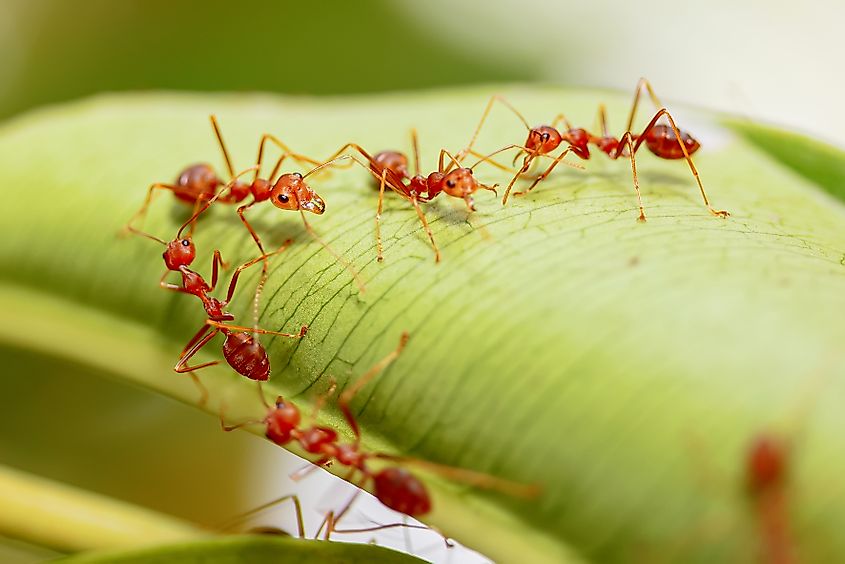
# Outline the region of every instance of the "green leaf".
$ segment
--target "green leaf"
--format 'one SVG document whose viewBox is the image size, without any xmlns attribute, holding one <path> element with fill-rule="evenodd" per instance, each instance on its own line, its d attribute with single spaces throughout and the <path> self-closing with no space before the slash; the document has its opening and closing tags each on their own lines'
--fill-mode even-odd
<svg viewBox="0 0 845 564">
<path fill-rule="evenodd" d="M 751 503 L 742 488 L 742 460 L 749 440 L 770 427 L 789 433 L 798 412 L 802 430 L 791 477 L 790 520 L 801 555 L 808 561 L 840 561 L 845 554 L 838 530 L 845 520 L 841 491 L 832 487 L 845 465 L 842 343 L 845 338 L 845 208 L 820 190 L 818 182 L 704 114 L 678 113 L 679 124 L 705 136 L 696 160 L 714 206 L 733 212 L 726 221 L 707 214 L 685 163 L 659 160 L 642 152 L 638 162 L 648 222 L 638 223 L 629 165 L 595 156 L 584 171 L 560 170 L 532 193 L 503 208 L 492 195 L 480 194 L 475 215 L 445 198 L 425 208 L 444 258 L 438 266 L 408 203 L 388 196 L 383 217 L 386 262 L 375 261 L 373 226 L 376 199 L 366 172 L 354 167 L 311 182 L 327 202 L 328 212 L 310 221 L 332 246 L 351 259 L 368 284 L 360 296 L 346 271 L 304 233 L 297 216 L 270 207 L 252 216 L 269 249 L 294 235 L 297 243 L 273 263 L 262 307 L 261 325 L 277 331 L 311 327 L 302 342 L 264 338 L 274 368 L 270 389 L 306 406 L 327 389 L 332 376 L 342 388 L 394 347 L 403 330 L 412 338 L 401 358 L 354 401 L 366 445 L 542 486 L 540 497 L 528 501 L 427 476 L 436 510 L 425 520 L 498 561 L 558 562 L 579 557 L 603 563 L 661 559 L 702 562 L 749 557 L 760 540 Z M 7 196 L 0 217 L 7 234 L 0 243 L 0 304 L 7 317 L 0 333 L 3 342 L 86 364 L 191 403 L 198 401 L 191 383 L 169 371 L 183 345 L 203 321 L 195 299 L 160 292 L 161 248 L 146 240 L 114 238 L 152 181 L 168 181 L 185 166 L 199 160 L 222 164 L 207 124 L 207 114 L 217 112 L 238 169 L 251 165 L 260 132 L 272 131 L 301 153 L 322 157 L 347 140 L 369 147 L 408 150 L 407 130 L 419 127 L 424 162 L 430 169 L 441 146 L 456 149 L 465 143 L 490 93 L 500 91 L 538 123 L 564 111 L 575 123 L 590 124 L 599 101 L 607 103 L 612 125 L 622 123 L 630 97 L 591 92 L 512 87 L 322 100 L 250 96 L 148 94 L 97 99 L 38 112 L 7 124 L 0 134 L 0 181 Z M 234 265 L 257 254 L 232 209 L 220 208 L 198 226 L 199 271 L 206 273 L 212 248 Z M 261 415 L 253 385 L 220 366 L 203 372 L 214 416 L 224 401 L 231 419 Z M 481 151 L 524 140 L 524 129 L 513 117 L 497 110 L 482 136 Z M 162 237 L 170 237 L 186 210 L 162 196 L 146 226 Z M 247 273 L 232 311 L 247 323 L 256 271 Z M 507 182 L 506 176 L 480 166 L 478 175 L 487 182 Z M 340 416 L 329 406 L 320 420 L 340 424 Z M 202 359 L 220 359 L 219 341 Z"/>
<path fill-rule="evenodd" d="M 417 558 L 380 546 L 331 542 L 311 541 L 282 537 L 237 536 L 225 538 L 119 552 L 115 551 L 87 554 L 62 559 L 61 562 L 69 564 L 122 563 L 138 563 L 183 564 L 213 562 L 217 564 L 257 562 L 282 562 L 289 564 L 319 562 L 327 564 L 383 563 L 410 564 L 423 562 Z"/>
</svg>

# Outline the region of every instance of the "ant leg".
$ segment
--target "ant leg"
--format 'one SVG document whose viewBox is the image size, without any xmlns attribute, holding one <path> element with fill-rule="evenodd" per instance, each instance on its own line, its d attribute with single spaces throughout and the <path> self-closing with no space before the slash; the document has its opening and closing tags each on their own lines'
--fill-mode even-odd
<svg viewBox="0 0 845 564">
<path fill-rule="evenodd" d="M 223 306 L 228 305 L 234 295 L 239 279 L 241 272 L 254 265 L 270 257 L 285 251 L 292 243 L 292 239 L 288 239 L 276 250 L 270 253 L 266 253 L 247 262 L 237 267 L 232 276 L 227 292 L 225 300 L 222 303 Z"/>
<path fill-rule="evenodd" d="M 212 361 L 194 366 L 188 366 L 188 361 L 218 333 L 220 329 L 215 329 L 206 334 L 210 328 L 207 324 L 194 336 L 185 348 L 178 362 L 174 367 L 174 371 L 178 373 L 183 373 L 190 372 L 218 364 L 220 361 Z"/>
<path fill-rule="evenodd" d="M 295 334 L 281 332 L 251 327 L 247 327 L 236 325 L 232 325 L 216 321 L 210 319 L 206 321 L 206 325 L 215 327 L 219 329 L 224 329 L 237 332 L 248 332 L 256 334 L 273 335 L 297 339 L 303 337 L 307 334 L 308 326 L 302 326 L 299 333 Z"/>
<path fill-rule="evenodd" d="M 524 195 L 531 191 L 537 184 L 549 176 L 556 166 L 563 161 L 564 157 L 571 151 L 571 147 L 568 147 L 556 157 L 548 168 L 536 178 L 530 186 L 524 191 L 514 193 L 515 196 L 519 196 Z"/>
<path fill-rule="evenodd" d="M 340 529 L 334 528 L 332 532 L 340 534 L 351 534 L 358 533 L 375 532 L 388 529 L 399 528 L 403 528 L 409 530 L 420 530 L 433 531 L 442 537 L 445 543 L 446 547 L 450 549 L 454 547 L 455 543 L 441 531 L 437 527 L 404 522 L 400 523 L 378 524 L 370 527 L 366 527 L 350 529 Z"/>
<path fill-rule="evenodd" d="M 335 251 L 316 233 L 307 220 L 304 212 L 300 210 L 302 220 L 307 232 L 326 250 L 339 262 L 343 265 L 346 270 L 351 274 L 357 285 L 360 293 L 364 293 L 366 289 L 365 285 L 358 272 L 354 268 L 350 262 Z"/>
<path fill-rule="evenodd" d="M 187 373 L 191 379 L 200 392 L 200 399 L 198 405 L 202 407 L 206 406 L 208 401 L 209 395 L 208 389 L 204 386 L 197 375 L 192 371 Z"/>
<path fill-rule="evenodd" d="M 261 242 L 260 238 L 257 233 L 245 217 L 245 212 L 259 202 L 254 200 L 248 204 L 239 207 L 237 212 L 242 222 L 248 230 L 260 251 L 261 255 L 265 255 L 266 253 Z"/>
<path fill-rule="evenodd" d="M 383 245 L 380 228 L 380 222 L 383 209 L 383 202 L 385 187 L 387 169 L 383 169 L 380 180 L 380 185 L 377 209 L 377 212 L 375 217 L 377 250 L 377 262 L 383 262 L 384 258 L 383 253 Z"/>
<path fill-rule="evenodd" d="M 607 122 L 606 109 L 604 104 L 599 104 L 598 109 L 598 117 L 599 127 L 602 133 L 602 136 L 606 138 L 609 135 Z"/>
<path fill-rule="evenodd" d="M 415 175 L 419 175 L 421 170 L 420 165 L 420 157 L 419 148 L 418 133 L 416 129 L 412 127 L 411 132 L 412 150 L 414 158 L 414 167 Z"/>
<path fill-rule="evenodd" d="M 397 347 L 374 365 L 370 369 L 343 392 L 338 399 L 338 405 L 352 430 L 356 438 L 356 445 L 360 440 L 360 429 L 351 411 L 349 405 L 355 395 L 375 377 L 391 365 L 400 355 L 408 342 L 409 336 L 408 332 L 403 332 L 401 336 Z"/>
<path fill-rule="evenodd" d="M 632 141 L 633 134 L 629 131 L 623 135 L 619 142 L 619 147 L 627 146 L 628 148 L 632 170 L 632 175 L 634 187 L 637 197 L 638 204 L 640 215 L 639 213 L 638 221 L 646 221 L 639 185 L 635 157 L 635 153 L 636 149 Z M 617 150 L 616 155 L 621 156 L 624 152 Z"/>
<path fill-rule="evenodd" d="M 626 131 L 630 131 L 632 129 L 640 97 L 644 88 L 647 92 L 655 108 L 659 110 L 664 107 L 655 94 L 648 80 L 644 78 L 640 78 L 635 88 L 634 98 L 629 116 L 629 119 L 626 127 Z"/>
<path fill-rule="evenodd" d="M 438 163 L 438 171 L 444 174 L 448 173 L 452 168 L 453 164 L 457 168 L 461 168 L 461 163 L 446 149 L 441 149 L 439 156 Z M 444 157 L 448 157 L 450 161 L 448 167 L 444 169 Z"/>
<path fill-rule="evenodd" d="M 296 153 L 286 144 L 274 135 L 267 133 L 263 133 L 261 140 L 261 146 L 263 147 L 264 143 L 268 140 L 272 142 L 282 150 L 282 151 L 301 164 L 306 163 L 315 166 L 322 164 L 321 161 Z"/>
<path fill-rule="evenodd" d="M 346 515 L 363 490 L 359 488 L 350 498 L 339 511 L 336 512 L 332 510 L 328 512 L 317 530 L 314 539 L 319 538 L 324 526 L 326 529 L 324 540 L 329 541 L 332 533 L 337 531 L 335 527 Z"/>
<path fill-rule="evenodd" d="M 212 114 L 210 116 L 210 120 L 220 148 L 222 153 L 231 179 L 234 179 L 235 175 L 234 168 L 230 156 L 223 139 L 216 116 Z"/>
<path fill-rule="evenodd" d="M 506 205 L 511 191 L 516 181 L 524 174 L 528 171 L 532 163 L 537 156 L 537 151 L 527 153 L 522 166 L 513 177 L 505 190 L 502 201 L 502 205 Z"/>
<path fill-rule="evenodd" d="M 551 128 L 558 129 L 557 125 L 562 122 L 566 127 L 568 131 L 574 128 L 571 123 L 563 113 L 559 113 L 554 119 L 551 124 Z"/>
<path fill-rule="evenodd" d="M 293 494 L 282 496 L 237 516 L 225 523 L 214 528 L 219 531 L 227 531 L 242 523 L 256 514 L 276 506 L 289 500 L 291 501 L 294 507 L 297 523 L 298 538 L 305 539 L 304 522 L 300 500 L 297 495 Z"/>
<path fill-rule="evenodd" d="M 716 210 L 711 206 L 705 191 L 699 174 L 686 147 L 682 141 L 680 132 L 673 118 L 666 108 L 661 108 L 655 115 L 637 138 L 632 150 L 632 154 L 637 150 L 646 138 L 647 133 L 655 126 L 660 117 L 665 116 L 668 120 L 691 171 L 697 183 L 705 205 L 712 214 L 718 217 L 729 217 L 729 212 L 722 210 Z"/>
<path fill-rule="evenodd" d="M 213 291 L 216 286 L 218 280 L 219 270 L 220 268 L 224 269 L 227 268 L 227 264 L 223 261 L 222 256 L 219 250 L 215 250 L 213 255 L 212 262 L 212 271 L 211 282 L 210 286 L 209 291 Z"/>
<path fill-rule="evenodd" d="M 157 190 L 169 190 L 175 193 L 183 191 L 179 186 L 163 183 L 155 183 L 149 186 L 146 198 L 141 206 L 127 222 L 121 231 L 121 234 L 133 233 L 138 235 L 145 236 L 145 234 L 137 229 L 132 224 L 140 218 L 144 218 Z"/>
<path fill-rule="evenodd" d="M 425 230 L 429 238 L 435 253 L 435 262 L 439 263 L 441 259 L 441 255 L 434 238 L 433 234 L 427 221 L 424 213 L 419 204 L 419 202 L 416 196 L 412 195 L 410 199 Z"/>
<path fill-rule="evenodd" d="M 184 293 L 189 293 L 183 286 L 166 282 L 166 278 L 171 271 L 166 270 L 160 279 L 159 285 L 162 289 Z"/>
<path fill-rule="evenodd" d="M 494 103 L 498 101 L 512 111 L 525 126 L 527 130 L 531 129 L 527 121 L 521 113 L 512 106 L 510 102 L 500 95 L 493 95 L 490 99 L 487 104 L 480 120 L 468 144 L 458 152 L 456 156 L 458 161 L 462 161 L 471 151 L 484 124 L 492 109 Z"/>
</svg>

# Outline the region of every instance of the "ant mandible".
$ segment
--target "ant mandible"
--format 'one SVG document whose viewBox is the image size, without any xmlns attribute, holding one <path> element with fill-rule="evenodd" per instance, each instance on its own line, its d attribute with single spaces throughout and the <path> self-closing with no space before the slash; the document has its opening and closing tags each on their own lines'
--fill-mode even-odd
<svg viewBox="0 0 845 564">
<path fill-rule="evenodd" d="M 464 200 L 469 211 L 476 211 L 473 194 L 479 190 L 491 191 L 495 194 L 496 185 L 488 186 L 478 181 L 473 174 L 473 169 L 482 162 L 489 161 L 488 157 L 484 157 L 470 167 L 461 167 L 461 162 L 446 149 L 441 149 L 438 161 L 438 169 L 427 176 L 421 175 L 417 132 L 413 128 L 411 132 L 415 169 L 414 175 L 410 177 L 407 167 L 407 157 L 398 151 L 382 151 L 373 156 L 357 143 L 346 143 L 330 158 L 336 158 L 349 149 L 356 151 L 367 160 L 369 167 L 353 159 L 367 168 L 380 184 L 376 217 L 377 261 L 383 261 L 383 247 L 380 231 L 380 220 L 383 208 L 383 199 L 386 186 L 407 200 L 411 202 L 435 252 L 435 262 L 440 262 L 441 254 L 419 202 L 430 202 L 441 193 Z"/>
<path fill-rule="evenodd" d="M 595 135 L 582 128 L 574 128 L 563 114 L 559 114 L 550 125 L 530 127 L 526 119 L 511 103 L 499 95 L 491 97 L 468 145 L 457 154 L 459 159 L 470 153 L 479 133 L 495 102 L 499 101 L 514 113 L 528 130 L 528 136 L 524 145 L 509 145 L 496 152 L 501 152 L 515 148 L 520 149 L 514 160 L 525 154 L 522 166 L 509 183 L 504 193 L 502 203 L 506 204 L 514 184 L 529 168 L 537 157 L 548 156 L 564 142 L 568 145 L 533 182 L 525 191 L 516 193 L 522 195 L 530 191 L 541 181 L 547 177 L 570 151 L 583 160 L 590 159 L 589 145 L 593 145 L 613 160 L 626 156 L 630 158 L 634 188 L 637 196 L 640 222 L 646 219 L 640 191 L 636 166 L 635 153 L 644 144 L 657 157 L 670 160 L 685 159 L 698 185 L 704 204 L 711 213 L 718 217 L 727 217 L 729 213 L 723 210 L 715 210 L 710 204 L 698 172 L 691 157 L 701 145 L 688 133 L 679 129 L 670 113 L 659 101 L 648 81 L 643 78 L 637 84 L 626 130 L 619 139 L 608 133 L 606 114 L 603 104 L 599 106 L 599 116 L 601 135 Z M 631 131 L 642 91 L 645 90 L 658 110 L 640 134 L 636 135 Z M 561 121 L 566 127 L 566 132 L 556 128 Z M 664 116 L 669 121 L 668 125 L 657 122 Z"/>
</svg>

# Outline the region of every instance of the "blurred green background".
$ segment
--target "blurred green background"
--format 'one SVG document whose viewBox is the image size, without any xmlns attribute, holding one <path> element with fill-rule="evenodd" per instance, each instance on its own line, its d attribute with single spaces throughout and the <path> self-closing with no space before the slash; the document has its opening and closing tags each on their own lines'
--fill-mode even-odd
<svg viewBox="0 0 845 564">
<path fill-rule="evenodd" d="M 86 0 L 75 2 L 56 0 L 2 0 L 3 61 L 0 118 L 28 108 L 105 91 L 164 89 L 216 91 L 269 91 L 300 94 L 343 94 L 537 78 L 539 66 L 527 62 L 503 64 L 494 57 L 480 57 L 454 48 L 453 41 L 433 24 L 415 19 L 399 3 L 385 0 L 304 2 L 246 0 L 235 3 L 222 0 L 197 1 L 149 0 Z"/>
</svg>

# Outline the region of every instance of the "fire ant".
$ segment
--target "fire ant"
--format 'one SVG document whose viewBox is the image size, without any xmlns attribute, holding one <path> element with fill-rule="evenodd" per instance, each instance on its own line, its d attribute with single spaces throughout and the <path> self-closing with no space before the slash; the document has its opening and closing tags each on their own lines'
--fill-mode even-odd
<svg viewBox="0 0 845 564">
<path fill-rule="evenodd" d="M 530 191 L 541 181 L 546 178 L 570 151 L 585 161 L 590 158 L 589 145 L 594 145 L 612 160 L 626 156 L 630 158 L 634 188 L 636 192 L 640 214 L 638 220 L 646 220 L 640 190 L 636 166 L 635 153 L 644 144 L 656 157 L 672 160 L 685 159 L 698 185 L 705 205 L 712 214 L 718 217 L 726 217 L 730 214 L 726 211 L 715 210 L 710 204 L 699 175 L 691 157 L 701 145 L 688 133 L 679 129 L 670 113 L 658 100 L 649 82 L 643 78 L 637 84 L 626 130 L 619 139 L 608 133 L 606 114 L 603 104 L 599 106 L 599 116 L 601 135 L 595 135 L 582 128 L 574 128 L 563 114 L 559 114 L 550 125 L 542 125 L 531 128 L 522 114 L 504 98 L 498 95 L 491 98 L 469 143 L 457 156 L 459 160 L 471 152 L 479 133 L 495 102 L 499 101 L 514 113 L 528 130 L 528 136 L 524 145 L 509 145 L 496 152 L 501 152 L 515 148 L 519 150 L 513 161 L 525 154 L 522 166 L 509 183 L 504 193 L 502 203 L 506 204 L 512 188 L 517 180 L 526 173 L 535 159 L 541 156 L 548 156 L 564 142 L 568 145 L 534 181 L 525 191 L 515 194 L 522 195 Z M 631 130 L 641 94 L 644 88 L 658 110 L 640 134 L 634 134 Z M 669 121 L 668 125 L 657 122 L 664 116 Z M 566 127 L 565 131 L 556 128 L 561 121 Z"/>
<path fill-rule="evenodd" d="M 257 334 L 277 335 L 292 338 L 301 338 L 307 333 L 307 326 L 303 326 L 298 334 L 293 334 L 228 324 L 236 318 L 223 309 L 232 301 L 241 272 L 257 263 L 282 252 L 290 245 L 291 241 L 287 241 L 276 251 L 262 255 L 243 264 L 234 271 L 224 301 L 209 295 L 217 285 L 220 267 L 226 267 L 219 250 L 214 251 L 212 259 L 212 272 L 210 284 L 197 272 L 189 268 L 196 256 L 195 246 L 190 237 L 183 237 L 182 232 L 195 218 L 191 217 L 180 229 L 175 239 L 167 242 L 147 233 L 137 232 L 166 246 L 163 257 L 167 270 L 160 280 L 160 286 L 165 289 L 193 295 L 200 299 L 208 318 L 206 322 L 184 348 L 174 369 L 178 373 L 188 373 L 201 391 L 201 405 L 206 404 L 208 392 L 193 371 L 214 365 L 220 361 L 213 361 L 194 366 L 188 366 L 188 361 L 218 333 L 224 334 L 226 338 L 223 347 L 224 358 L 235 371 L 251 380 L 268 381 L 270 371 L 269 360 L 265 350 L 257 338 Z M 167 283 L 165 279 L 170 271 L 180 272 L 182 280 L 180 284 Z M 264 280 L 263 276 L 257 288 L 262 287 Z M 256 301 L 259 292 L 256 288 Z"/>
<path fill-rule="evenodd" d="M 300 410 L 292 403 L 279 396 L 272 407 L 267 405 L 262 392 L 261 399 L 267 410 L 267 415 L 262 419 L 227 426 L 221 413 L 221 425 L 224 431 L 230 431 L 254 424 L 264 424 L 266 438 L 278 445 L 283 447 L 295 441 L 306 452 L 317 456 L 315 466 L 325 466 L 335 461 L 349 469 L 345 478 L 362 488 L 372 481 L 376 498 L 387 507 L 410 516 L 424 515 L 431 510 L 431 499 L 423 482 L 402 466 L 390 466 L 374 472 L 368 464 L 374 459 L 398 462 L 413 462 L 422 467 L 455 479 L 481 486 L 495 488 L 517 495 L 533 495 L 535 488 L 513 483 L 473 471 L 442 466 L 434 463 L 381 453 L 365 452 L 360 449 L 361 432 L 349 406 L 355 394 L 371 380 L 390 365 L 400 355 L 408 340 L 408 333 L 403 333 L 396 349 L 382 359 L 343 393 L 338 400 L 338 405 L 354 435 L 352 443 L 340 443 L 337 431 L 329 427 L 316 425 L 302 426 Z M 318 412 L 322 405 L 324 396 L 316 403 L 314 415 Z M 333 528 L 336 518 L 329 515 L 329 530 Z M 355 476 L 360 476 L 356 483 Z"/>
<path fill-rule="evenodd" d="M 787 443 L 779 437 L 769 434 L 760 434 L 753 441 L 747 453 L 745 464 L 747 486 L 758 522 L 762 540 L 763 561 L 775 564 L 786 564 L 798 562 L 790 532 L 788 513 L 787 494 L 790 449 Z"/>
<path fill-rule="evenodd" d="M 272 135 L 264 133 L 260 141 L 253 180 L 250 184 L 233 182 L 218 194 L 208 200 L 195 217 L 207 210 L 215 201 L 220 200 L 225 202 L 240 203 L 251 195 L 252 199 L 249 203 L 239 206 L 236 213 L 251 235 L 262 256 L 267 254 L 258 234 L 245 216 L 245 212 L 257 204 L 268 200 L 277 208 L 290 211 L 299 211 L 306 231 L 351 273 L 362 294 L 366 289 L 358 274 L 349 262 L 332 249 L 328 244 L 319 237 L 305 217 L 305 210 L 320 216 L 326 209 L 325 201 L 304 181 L 307 177 L 331 166 L 338 166 L 335 162 L 343 159 L 337 158 L 321 162 L 293 152 L 281 141 Z M 279 146 L 283 151 L 266 180 L 260 177 L 265 145 L 268 139 Z M 298 173 L 286 173 L 273 180 L 288 156 L 301 163 L 306 162 L 315 166 L 305 174 Z M 216 117 L 212 115 L 210 119 L 220 146 L 227 164 L 231 170 L 230 158 L 217 122 Z M 267 273 L 266 258 L 263 265 L 263 275 Z"/>
<path fill-rule="evenodd" d="M 495 194 L 496 185 L 488 186 L 478 181 L 473 175 L 473 169 L 482 162 L 490 162 L 489 157 L 484 157 L 470 167 L 462 167 L 461 162 L 446 149 L 441 149 L 438 162 L 438 169 L 427 176 L 421 175 L 417 132 L 413 128 L 411 133 L 415 165 L 414 175 L 410 176 L 407 167 L 407 157 L 402 153 L 395 151 L 382 151 L 373 156 L 356 143 L 347 143 L 332 155 L 333 159 L 350 149 L 356 151 L 368 161 L 368 167 L 356 159 L 354 160 L 369 170 L 380 184 L 376 220 L 377 258 L 379 262 L 383 261 L 383 247 L 380 231 L 380 220 L 382 212 L 385 187 L 389 187 L 412 204 L 435 252 L 435 262 L 440 262 L 441 255 L 423 211 L 420 206 L 420 202 L 430 202 L 441 193 L 464 200 L 469 211 L 476 211 L 473 194 L 479 190 L 491 191 Z"/>
<path fill-rule="evenodd" d="M 236 180 L 240 175 L 235 174 L 231 159 L 223 139 L 216 117 L 211 115 L 210 120 L 225 162 L 230 179 L 228 185 L 217 175 L 210 164 L 200 163 L 189 166 L 180 173 L 175 183 L 154 183 L 148 188 L 147 195 L 142 205 L 129 220 L 123 230 L 133 232 L 137 230 L 132 223 L 145 216 L 157 190 L 170 190 L 178 200 L 193 205 L 195 218 L 198 217 L 197 210 L 205 203 L 214 200 L 224 204 L 238 204 L 251 195 L 255 198 L 263 197 L 268 193 L 269 183 L 258 178 L 258 168 L 252 182 L 248 184 Z M 260 140 L 257 161 L 260 166 L 267 140 L 272 142 L 282 149 L 283 153 L 277 162 L 273 175 L 286 158 L 290 157 L 300 163 L 319 165 L 319 161 L 293 151 L 282 141 L 273 135 L 265 133 Z M 225 184 L 225 188 L 218 193 L 217 189 Z"/>
</svg>

